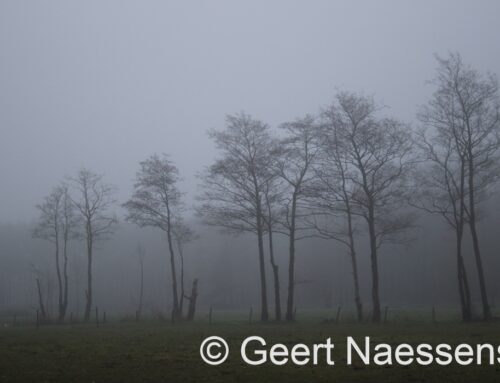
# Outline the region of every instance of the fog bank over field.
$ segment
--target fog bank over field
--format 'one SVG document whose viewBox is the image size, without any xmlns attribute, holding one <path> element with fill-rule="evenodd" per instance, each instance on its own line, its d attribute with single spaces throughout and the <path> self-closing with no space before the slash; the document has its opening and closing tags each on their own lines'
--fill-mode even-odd
<svg viewBox="0 0 500 383">
<path fill-rule="evenodd" d="M 83 3 L 62 1 L 40 2 L 8 1 L 0 4 L 0 186 L 0 221 L 29 223 L 36 216 L 35 205 L 64 175 L 73 173 L 83 165 L 105 175 L 109 182 L 119 186 L 119 199 L 124 202 L 130 193 L 137 163 L 152 153 L 169 153 L 179 166 L 190 200 L 196 193 L 196 174 L 213 159 L 215 151 L 206 134 L 207 128 L 223 128 L 225 115 L 243 110 L 273 126 L 307 113 L 315 113 L 331 101 L 337 88 L 374 94 L 398 118 L 414 123 L 417 106 L 423 104 L 433 91 L 425 82 L 432 79 L 436 64 L 432 54 L 459 50 L 467 62 L 479 70 L 498 72 L 500 67 L 498 45 L 500 4 L 496 1 L 442 1 L 438 2 L 384 1 L 325 1 L 179 2 L 87 1 Z"/>
<path fill-rule="evenodd" d="M 115 317 L 159 317 L 192 322 L 198 310 L 250 310 L 259 320 L 295 321 L 302 310 L 324 308 L 333 314 L 339 307 L 351 320 L 383 322 L 386 311 L 402 309 L 451 310 L 465 322 L 495 317 L 499 303 L 500 149 L 500 52 L 498 46 L 500 5 L 498 1 L 275 1 L 153 1 L 23 2 L 6 0 L 0 3 L 0 314 L 37 317 L 37 323 L 66 323 L 72 317 L 90 322 L 97 307 Z"/>
</svg>

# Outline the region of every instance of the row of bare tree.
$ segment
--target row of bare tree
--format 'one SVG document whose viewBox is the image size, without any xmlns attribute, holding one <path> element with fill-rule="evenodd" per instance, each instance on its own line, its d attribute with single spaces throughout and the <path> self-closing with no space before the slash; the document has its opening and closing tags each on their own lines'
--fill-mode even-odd
<svg viewBox="0 0 500 383">
<path fill-rule="evenodd" d="M 352 262 L 354 300 L 358 319 L 362 321 L 364 316 L 359 285 L 356 245 L 364 231 L 369 242 L 372 280 L 372 322 L 381 322 L 379 287 L 379 253 L 385 243 L 407 243 L 411 238 L 411 229 L 416 226 L 416 208 L 441 215 L 456 232 L 457 275 L 463 319 L 469 321 L 472 317 L 470 290 L 462 250 L 462 239 L 465 226 L 470 229 L 480 288 L 484 320 L 491 317 L 477 227 L 477 205 L 487 197 L 499 174 L 498 150 L 500 125 L 498 87 L 496 78 L 490 75 L 484 76 L 464 64 L 458 54 L 451 54 L 447 59 L 438 58 L 439 67 L 434 82 L 436 89 L 431 100 L 418 114 L 422 127 L 416 133 L 409 125 L 390 117 L 381 117 L 381 110 L 370 96 L 345 92 L 338 93 L 334 101 L 316 116 L 308 116 L 282 125 L 279 133 L 274 134 L 266 124 L 244 113 L 228 116 L 225 130 L 209 132 L 221 156 L 204 171 L 198 211 L 206 223 L 232 233 L 251 232 L 257 237 L 261 301 L 261 321 L 269 320 L 266 279 L 266 261 L 264 240 L 267 235 L 269 260 L 274 280 L 274 304 L 276 321 L 281 319 L 280 282 L 273 246 L 273 234 L 284 234 L 289 240 L 287 300 L 285 318 L 289 321 L 294 319 L 296 241 L 312 236 L 332 239 L 344 245 Z"/>
<path fill-rule="evenodd" d="M 491 317 L 478 230 L 478 206 L 491 193 L 499 175 L 500 119 L 498 85 L 495 76 L 482 74 L 463 64 L 459 54 L 452 54 L 445 59 L 439 58 L 434 95 L 418 114 L 420 128 L 416 129 L 397 119 L 382 115 L 383 109 L 370 96 L 340 91 L 332 103 L 315 116 L 310 115 L 282 125 L 278 131 L 244 113 L 228 116 L 225 129 L 211 131 L 209 135 L 219 151 L 219 157 L 203 171 L 196 210 L 205 223 L 235 234 L 248 232 L 256 235 L 260 280 L 261 321 L 269 320 L 268 290 L 266 274 L 267 258 L 271 267 L 274 290 L 275 320 L 282 320 L 281 285 L 279 268 L 274 251 L 274 235 L 284 235 L 288 238 L 287 290 L 285 320 L 294 321 L 296 276 L 296 242 L 304 238 L 316 237 L 334 240 L 344 246 L 352 264 L 354 300 L 359 322 L 366 319 L 359 285 L 357 248 L 363 236 L 368 239 L 372 278 L 371 295 L 371 321 L 381 322 L 379 257 L 384 245 L 410 242 L 419 210 L 442 216 L 456 235 L 457 280 L 463 319 L 473 319 L 472 301 L 462 242 L 466 227 L 470 230 L 481 295 L 482 317 L 487 320 Z M 92 304 L 92 268 L 95 243 L 111 235 L 117 219 L 109 213 L 113 200 L 113 187 L 104 183 L 101 177 L 85 169 L 53 191 L 38 208 L 42 214 L 34 235 L 55 243 L 55 261 L 59 292 L 59 320 L 63 322 L 68 304 L 68 240 L 82 237 L 86 244 L 88 260 L 85 319 L 89 321 Z M 179 187 L 179 171 L 167 155 L 153 155 L 140 164 L 131 198 L 122 205 L 127 211 L 126 220 L 142 227 L 151 226 L 162 230 L 167 239 L 172 285 L 172 320 L 182 320 L 185 300 L 189 301 L 187 319 L 193 320 L 197 295 L 197 278 L 193 282 L 191 295 L 185 294 L 183 246 L 197 238 L 183 218 L 185 208 Z M 141 282 L 138 315 L 142 312 L 143 266 L 141 257 Z"/>
<path fill-rule="evenodd" d="M 47 240 L 54 244 L 55 258 L 55 268 L 58 284 L 58 322 L 64 322 L 68 305 L 68 242 L 73 239 L 83 240 L 86 246 L 87 260 L 87 287 L 85 291 L 86 302 L 83 320 L 89 321 L 93 302 L 92 275 L 95 245 L 99 241 L 107 239 L 112 235 L 118 221 L 115 215 L 111 214 L 110 210 L 116 201 L 113 197 L 115 188 L 103 181 L 103 176 L 82 168 L 75 177 L 69 177 L 52 191 L 37 208 L 40 212 L 40 218 L 33 232 L 35 237 Z M 196 235 L 183 221 L 181 195 L 177 187 L 178 171 L 168 158 L 155 155 L 140 163 L 132 198 L 122 205 L 129 211 L 125 219 L 142 227 L 149 226 L 157 227 L 166 233 L 171 264 L 173 301 L 172 320 L 179 320 L 183 318 L 183 310 L 185 299 L 189 301 L 186 319 L 190 320 L 194 319 L 197 295 L 197 279 L 193 280 L 191 295 L 186 294 L 184 286 L 184 246 L 195 239 Z M 140 269 L 139 299 L 136 318 L 140 318 L 143 306 L 144 266 L 144 251 L 140 246 L 137 251 Z M 46 319 L 39 279 L 37 281 L 42 319 Z M 178 288 L 175 249 L 178 253 L 180 266 L 180 289 Z"/>
</svg>

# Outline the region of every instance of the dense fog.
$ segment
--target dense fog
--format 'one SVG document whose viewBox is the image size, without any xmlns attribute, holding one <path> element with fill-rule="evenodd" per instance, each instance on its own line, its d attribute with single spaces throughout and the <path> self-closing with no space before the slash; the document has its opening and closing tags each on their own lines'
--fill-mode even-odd
<svg viewBox="0 0 500 383">
<path fill-rule="evenodd" d="M 254 233 L 225 233 L 195 212 L 206 186 L 202 177 L 222 152 L 207 130 L 224 131 L 227 116 L 244 111 L 276 132 L 279 125 L 308 114 L 319 115 L 342 90 L 375 98 L 377 107 L 415 133 L 424 125 L 416 114 L 431 98 L 436 86 L 431 83 L 439 63 L 434 56 L 447 57 L 450 52 L 459 52 L 465 63 L 481 73 L 500 73 L 498 45 L 500 2 L 459 2 L 450 0 L 433 4 L 432 14 L 427 2 L 394 1 L 381 3 L 340 1 L 212 2 L 108 2 L 92 1 L 83 3 L 60 1 L 32 3 L 28 8 L 24 2 L 4 1 L 0 6 L 0 277 L 0 313 L 34 316 L 42 299 L 51 318 L 57 316 L 58 290 L 53 243 L 33 236 L 40 211 L 36 208 L 59 182 L 85 168 L 102 175 L 104 181 L 115 187 L 110 211 L 118 218 L 114 232 L 106 241 L 95 241 L 93 259 L 93 305 L 117 317 L 134 317 L 139 303 L 140 277 L 139 245 L 144 251 L 144 316 L 170 318 L 172 307 L 172 280 L 168 238 L 163 229 L 133 225 L 138 221 L 123 205 L 131 198 L 139 163 L 155 153 L 166 153 L 179 170 L 178 186 L 184 201 L 183 217 L 198 237 L 184 246 L 186 296 L 197 277 L 199 310 L 259 309 L 259 257 Z M 459 310 L 457 284 L 454 233 L 441 217 L 410 207 L 418 215 L 406 244 L 385 244 L 378 249 L 381 306 L 391 309 L 412 308 L 430 311 L 432 307 Z M 347 249 L 338 242 L 313 235 L 295 242 L 295 310 L 319 308 L 334 311 L 340 306 L 354 315 L 351 261 Z M 500 188 L 492 183 L 488 198 L 478 204 L 478 229 L 490 306 L 495 310 L 500 300 L 499 214 Z M 87 243 L 82 235 L 68 241 L 68 311 L 80 319 L 84 312 L 87 277 Z M 367 232 L 361 229 L 356 235 L 360 290 L 366 313 L 371 310 L 370 244 Z M 473 311 L 479 315 L 481 303 L 470 234 L 464 229 L 463 254 L 468 272 Z M 290 238 L 277 232 L 274 239 L 283 306 L 286 298 Z M 269 307 L 273 308 L 273 279 L 266 246 L 265 259 Z"/>
</svg>

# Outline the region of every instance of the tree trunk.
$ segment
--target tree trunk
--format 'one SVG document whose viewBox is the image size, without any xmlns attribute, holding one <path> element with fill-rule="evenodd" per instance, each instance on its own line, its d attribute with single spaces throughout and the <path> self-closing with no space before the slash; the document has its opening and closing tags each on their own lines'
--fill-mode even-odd
<svg viewBox="0 0 500 383">
<path fill-rule="evenodd" d="M 270 261 L 272 268 L 274 280 L 275 310 L 275 319 L 279 322 L 281 319 L 281 308 L 280 293 L 279 270 L 279 266 L 275 263 L 274 254 L 273 237 L 272 224 L 268 223 L 268 232 L 269 245 Z"/>
<path fill-rule="evenodd" d="M 60 313 L 59 321 L 62 322 L 64 321 L 67 310 L 68 304 L 68 276 L 67 267 L 68 261 L 67 250 L 67 246 L 68 238 L 66 232 L 64 236 L 63 253 L 63 291 L 64 289 L 63 296 L 63 302 L 62 309 Z"/>
<path fill-rule="evenodd" d="M 372 318 L 372 322 L 377 323 L 381 322 L 381 312 L 379 294 L 379 280 L 377 250 L 377 242 L 375 228 L 375 219 L 373 203 L 370 201 L 369 210 L 368 223 L 370 242 L 370 255 L 371 259 L 372 281 L 372 301 L 373 307 Z"/>
<path fill-rule="evenodd" d="M 349 207 L 347 211 L 348 225 L 349 250 L 352 266 L 353 273 L 354 293 L 354 297 L 357 314 L 358 321 L 361 322 L 363 321 L 363 311 L 361 298 L 360 293 L 359 284 L 359 280 L 357 264 L 356 253 L 355 248 L 353 231 L 352 224 L 352 219 Z"/>
<path fill-rule="evenodd" d="M 84 315 L 84 321 L 89 323 L 91 314 L 92 304 L 92 266 L 93 250 L 93 246 L 91 234 L 91 229 L 88 229 L 87 248 L 88 265 L 87 270 L 87 282 L 86 299 L 86 303 Z"/>
<path fill-rule="evenodd" d="M 171 231 L 170 217 L 168 218 L 167 237 L 170 255 L 172 282 L 173 305 L 172 316 L 173 322 L 180 319 L 179 305 L 178 290 L 176 274 L 175 259 L 175 254 L 173 248 L 172 238 Z"/>
<path fill-rule="evenodd" d="M 41 317 L 40 318 L 41 321 L 45 321 L 47 317 L 47 316 L 44 303 L 43 302 L 43 298 L 40 281 L 39 278 L 36 278 L 37 288 L 38 292 L 39 308 Z"/>
<path fill-rule="evenodd" d="M 181 262 L 180 279 L 181 287 L 180 285 L 181 290 L 180 299 L 179 309 L 181 318 L 183 315 L 183 310 L 185 293 L 184 282 L 184 259 L 181 244 L 178 244 L 178 249 Z"/>
<path fill-rule="evenodd" d="M 189 304 L 187 316 L 187 321 L 193 321 L 194 319 L 195 314 L 196 304 L 198 293 L 198 279 L 194 279 L 191 292 L 191 296 L 189 298 L 188 296 Z"/>
<path fill-rule="evenodd" d="M 294 292 L 295 282 L 294 278 L 295 256 L 295 224 L 296 212 L 297 196 L 295 191 L 292 198 L 292 204 L 290 221 L 289 240 L 289 266 L 288 275 L 289 279 L 288 290 L 287 304 L 286 319 L 288 321 L 294 321 Z"/>
<path fill-rule="evenodd" d="M 267 289 L 265 267 L 264 251 L 263 244 L 263 240 L 262 219 L 260 214 L 258 214 L 257 219 L 257 232 L 258 242 L 259 260 L 259 264 L 261 284 L 261 321 L 268 321 L 268 312 L 267 293 Z"/>
<path fill-rule="evenodd" d="M 58 323 L 62 322 L 63 318 L 63 286 L 60 266 L 59 257 L 59 235 L 58 230 L 56 230 L 55 237 L 55 255 L 56 269 L 56 273 L 58 285 Z"/>
<path fill-rule="evenodd" d="M 140 259 L 140 285 L 139 298 L 139 302 L 137 311 L 136 316 L 136 320 L 139 320 L 142 314 L 143 304 L 143 294 L 144 280 L 143 261 L 144 260 Z"/>
<path fill-rule="evenodd" d="M 483 319 L 487 320 L 491 319 L 491 313 L 488 301 L 486 283 L 483 268 L 478 235 L 476 228 L 475 203 L 474 182 L 474 165 L 471 153 L 469 149 L 469 158 L 468 162 L 469 166 L 469 173 L 468 177 L 469 185 L 469 225 L 471 233 L 474 253 L 478 275 L 483 311 Z"/>
</svg>

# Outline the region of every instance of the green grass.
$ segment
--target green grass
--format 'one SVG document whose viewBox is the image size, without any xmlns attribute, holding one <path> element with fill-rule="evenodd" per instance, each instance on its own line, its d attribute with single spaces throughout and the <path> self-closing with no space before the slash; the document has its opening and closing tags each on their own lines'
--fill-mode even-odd
<svg viewBox="0 0 500 383">
<path fill-rule="evenodd" d="M 249 324 L 241 318 L 246 315 L 223 315 L 219 312 L 211 325 L 205 322 L 173 324 L 154 321 L 145 321 L 141 323 L 112 321 L 98 328 L 94 325 L 41 326 L 38 330 L 31 324 L 0 328 L 0 382 L 7 382 L 226 382 L 407 382 L 489 382 L 500 381 L 500 365 L 469 366 L 465 367 L 454 364 L 446 367 L 435 365 L 424 367 L 416 365 L 409 366 L 369 367 L 361 365 L 347 366 L 345 362 L 345 340 L 347 336 L 353 336 L 360 340 L 365 336 L 370 336 L 373 342 L 386 342 L 391 344 L 408 343 L 413 344 L 424 343 L 491 343 L 495 346 L 500 344 L 500 322 L 464 324 L 451 321 L 434 324 L 401 320 L 379 325 L 322 322 L 323 314 L 304 314 L 301 320 L 293 324 Z M 290 345 L 300 342 L 308 344 L 325 341 L 330 336 L 336 344 L 334 354 L 335 366 L 325 365 L 297 367 L 292 365 L 276 366 L 268 364 L 257 367 L 248 366 L 240 359 L 239 346 L 248 335 L 260 335 L 270 344 L 278 342 Z M 214 367 L 204 364 L 199 355 L 199 346 L 202 340 L 209 335 L 219 335 L 227 340 L 231 350 L 229 358 L 223 365 Z"/>
</svg>

